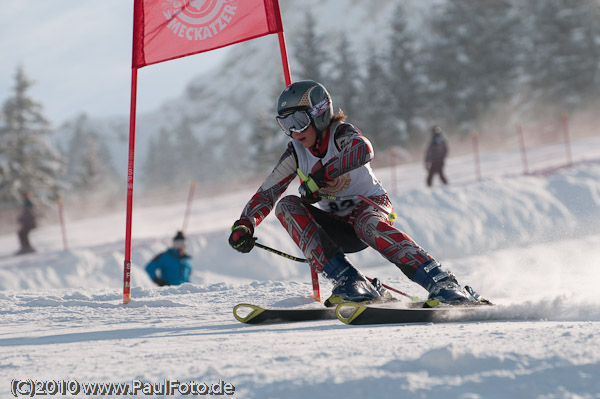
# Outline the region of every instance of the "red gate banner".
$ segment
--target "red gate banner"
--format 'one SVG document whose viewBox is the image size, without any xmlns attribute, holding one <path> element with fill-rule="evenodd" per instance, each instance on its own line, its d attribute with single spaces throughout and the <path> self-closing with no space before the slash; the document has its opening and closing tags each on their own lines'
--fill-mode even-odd
<svg viewBox="0 0 600 399">
<path fill-rule="evenodd" d="M 279 8 L 277 0 L 134 0 L 134 31 L 132 67 L 137 68 L 198 53 L 212 50 L 273 33 L 283 32 Z"/>
</svg>

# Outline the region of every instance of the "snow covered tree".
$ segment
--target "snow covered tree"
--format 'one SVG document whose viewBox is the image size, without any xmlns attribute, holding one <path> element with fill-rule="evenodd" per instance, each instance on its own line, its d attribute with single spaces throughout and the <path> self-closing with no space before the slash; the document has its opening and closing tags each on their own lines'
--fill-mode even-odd
<svg viewBox="0 0 600 399">
<path fill-rule="evenodd" d="M 422 126 L 419 126 L 418 120 L 421 112 L 424 107 L 426 98 L 425 91 L 425 67 L 423 57 L 419 51 L 418 42 L 408 25 L 408 18 L 404 4 L 399 4 L 396 8 L 392 18 L 388 55 L 389 83 L 386 87 L 390 92 L 392 115 L 397 132 L 391 131 L 397 141 L 404 140 L 409 146 L 423 143 L 423 136 Z"/>
<path fill-rule="evenodd" d="M 518 30 L 514 29 L 520 22 L 521 17 L 509 0 L 488 1 L 455 0 L 444 3 L 430 22 L 434 35 L 433 43 L 427 50 L 432 56 L 428 63 L 429 75 L 432 80 L 432 91 L 429 102 L 431 111 L 442 114 L 446 120 L 466 133 L 472 129 L 481 115 L 497 101 L 502 101 L 513 95 L 515 91 L 516 58 L 518 39 Z"/>
<path fill-rule="evenodd" d="M 203 151 L 201 144 L 194 134 L 193 129 L 193 124 L 190 118 L 184 116 L 176 126 L 171 133 L 173 140 L 173 159 L 177 173 L 177 179 L 179 184 L 185 186 L 191 182 L 197 180 L 197 177 L 206 166 L 207 157 L 211 156 Z"/>
<path fill-rule="evenodd" d="M 324 40 L 321 36 L 317 34 L 316 21 L 313 15 L 307 11 L 305 18 L 305 22 L 302 34 L 293 44 L 293 49 L 298 70 L 297 73 L 300 79 L 307 79 L 314 80 L 327 86 L 329 85 L 324 71 L 328 61 L 326 52 L 323 47 Z"/>
<path fill-rule="evenodd" d="M 522 13 L 529 16 L 522 39 L 524 50 L 523 65 L 528 78 L 528 83 L 533 93 L 532 97 L 538 102 L 551 106 L 550 110 L 554 115 L 569 111 L 591 100 L 597 100 L 600 95 L 600 9 L 597 2 L 576 0 L 539 0 L 524 3 Z"/>
<path fill-rule="evenodd" d="M 252 154 L 251 158 L 255 170 L 259 173 L 264 174 L 270 172 L 270 170 L 276 163 L 283 153 L 286 147 L 286 143 L 290 140 L 281 129 L 275 120 L 275 116 L 259 109 L 253 121 L 253 133 L 251 137 L 252 149 Z"/>
<path fill-rule="evenodd" d="M 54 199 L 61 186 L 59 180 L 64 173 L 64 160 L 60 153 L 53 147 L 48 138 L 52 131 L 50 123 L 42 113 L 42 106 L 28 95 L 28 90 L 33 82 L 26 76 L 23 66 L 18 66 L 15 78 L 14 92 L 3 104 L 0 119 L 0 203 L 16 204 L 20 202 L 22 192 L 28 192 L 34 197 L 44 202 L 50 199 Z"/>
<path fill-rule="evenodd" d="M 146 186 L 175 188 L 180 182 L 176 179 L 177 175 L 177 163 L 178 155 L 175 150 L 175 146 L 172 141 L 170 133 L 162 129 L 157 138 L 152 138 L 149 143 L 145 159 L 142 168 L 142 181 Z"/>
<path fill-rule="evenodd" d="M 267 109 L 258 106 L 250 120 L 251 130 L 248 145 L 250 151 L 248 151 L 248 162 L 252 169 L 260 175 L 265 175 L 270 172 L 286 148 L 286 144 L 290 139 L 282 130 L 277 123 L 275 118 L 277 114 L 276 102 L 285 86 L 282 75 L 278 75 L 265 84 L 266 89 L 270 93 L 269 97 L 275 99 L 269 104 L 273 104 Z"/>
<path fill-rule="evenodd" d="M 85 114 L 81 114 L 71 122 L 68 122 L 60 128 L 70 134 L 70 140 L 68 146 L 68 151 L 66 180 L 77 193 L 92 195 L 99 192 L 114 192 L 117 188 L 119 178 L 113 164 L 110 152 L 101 135 L 95 130 L 93 122 Z"/>
<path fill-rule="evenodd" d="M 340 107 L 351 120 L 356 116 L 356 112 L 360 104 L 358 103 L 360 87 L 360 79 L 359 64 L 357 61 L 356 56 L 352 51 L 350 42 L 346 34 L 342 33 L 339 42 L 335 50 L 335 56 L 332 61 L 333 71 L 331 79 L 331 84 L 327 87 L 333 99 L 335 114 Z"/>
<path fill-rule="evenodd" d="M 391 118 L 390 105 L 391 101 L 387 87 L 389 78 L 382 64 L 382 57 L 377 51 L 375 46 L 371 46 L 367 59 L 366 76 L 364 76 L 362 85 L 363 89 L 360 97 L 363 105 L 357 113 L 356 122 L 358 128 L 373 142 L 376 151 L 385 146 L 397 144 L 397 130 Z"/>
</svg>

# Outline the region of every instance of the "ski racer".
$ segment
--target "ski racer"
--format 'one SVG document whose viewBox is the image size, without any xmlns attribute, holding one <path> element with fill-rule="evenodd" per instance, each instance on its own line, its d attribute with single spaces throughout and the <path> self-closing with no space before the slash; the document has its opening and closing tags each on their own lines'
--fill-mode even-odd
<svg viewBox="0 0 600 399">
<path fill-rule="evenodd" d="M 471 294 L 461 287 L 453 274 L 442 269 L 441 265 L 405 233 L 392 225 L 386 217 L 393 207 L 385 189 L 375 176 L 369 164 L 374 155 L 371 143 L 357 128 L 347 122 L 342 110 L 334 114 L 331 96 L 323 85 L 310 79 L 290 84 L 280 95 L 277 105 L 278 115 L 276 119 L 283 131 L 292 139 L 273 170 L 244 208 L 239 219 L 233 223 L 229 244 L 237 251 L 247 253 L 255 246 L 254 230 L 275 207 L 275 215 L 313 267 L 334 283 L 332 294 L 325 302 L 326 307 L 347 301 L 359 302 L 385 300 L 390 295 L 376 278 L 371 282 L 351 264 L 345 254 L 357 252 L 370 246 L 395 265 L 410 279 L 427 290 L 431 299 L 450 304 L 476 301 Z M 306 177 L 299 187 L 300 196 L 290 195 L 280 198 L 288 186 L 297 175 Z M 331 199 L 331 198 L 362 195 L 377 203 L 378 207 L 358 199 Z"/>
</svg>

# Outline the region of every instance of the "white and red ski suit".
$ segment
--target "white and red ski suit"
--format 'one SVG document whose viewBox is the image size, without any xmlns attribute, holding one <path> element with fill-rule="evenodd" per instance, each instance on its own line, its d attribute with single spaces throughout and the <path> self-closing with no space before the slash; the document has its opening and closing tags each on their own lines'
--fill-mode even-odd
<svg viewBox="0 0 600 399">
<path fill-rule="evenodd" d="M 360 251 L 368 246 L 372 247 L 397 266 L 411 279 L 419 266 L 433 258 L 405 233 L 390 224 L 385 213 L 359 200 L 335 201 L 324 199 L 318 202 L 319 208 L 306 203 L 297 195 L 290 195 L 280 198 L 297 174 L 299 168 L 305 176 L 324 167 L 327 184 L 320 192 L 340 197 L 356 195 L 362 195 L 371 199 L 385 209 L 392 210 L 392 204 L 385 190 L 374 174 L 369 163 L 374 157 L 373 145 L 350 123 L 337 122 L 331 124 L 312 148 L 307 149 L 293 139 L 271 173 L 244 208 L 241 218 L 249 221 L 256 228 L 277 204 L 275 214 L 288 233 L 314 267 L 321 271 L 330 258 L 341 252 L 348 253 Z"/>
</svg>

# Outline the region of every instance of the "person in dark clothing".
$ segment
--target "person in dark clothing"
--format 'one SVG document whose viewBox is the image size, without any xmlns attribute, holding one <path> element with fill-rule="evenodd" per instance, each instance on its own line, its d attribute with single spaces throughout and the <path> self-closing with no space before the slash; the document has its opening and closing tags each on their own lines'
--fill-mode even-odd
<svg viewBox="0 0 600 399">
<path fill-rule="evenodd" d="M 448 150 L 447 140 L 440 126 L 435 125 L 432 129 L 432 137 L 427 149 L 425 159 L 425 166 L 428 173 L 427 180 L 427 186 L 431 187 L 434 175 L 439 174 L 441 182 L 445 185 L 449 183 L 444 173 L 444 165 Z"/>
<path fill-rule="evenodd" d="M 29 239 L 29 233 L 37 227 L 35 212 L 34 206 L 29 193 L 25 192 L 23 195 L 23 209 L 18 218 L 18 222 L 20 226 L 18 231 L 18 235 L 20 246 L 20 250 L 16 253 L 17 255 L 35 252 L 35 249 L 31 245 Z"/>
<path fill-rule="evenodd" d="M 174 238 L 172 247 L 154 257 L 147 265 L 145 269 L 151 279 L 159 286 L 172 285 L 178 285 L 190 281 L 189 278 L 191 273 L 190 256 L 185 253 L 185 238 L 182 232 L 178 232 Z"/>
</svg>

